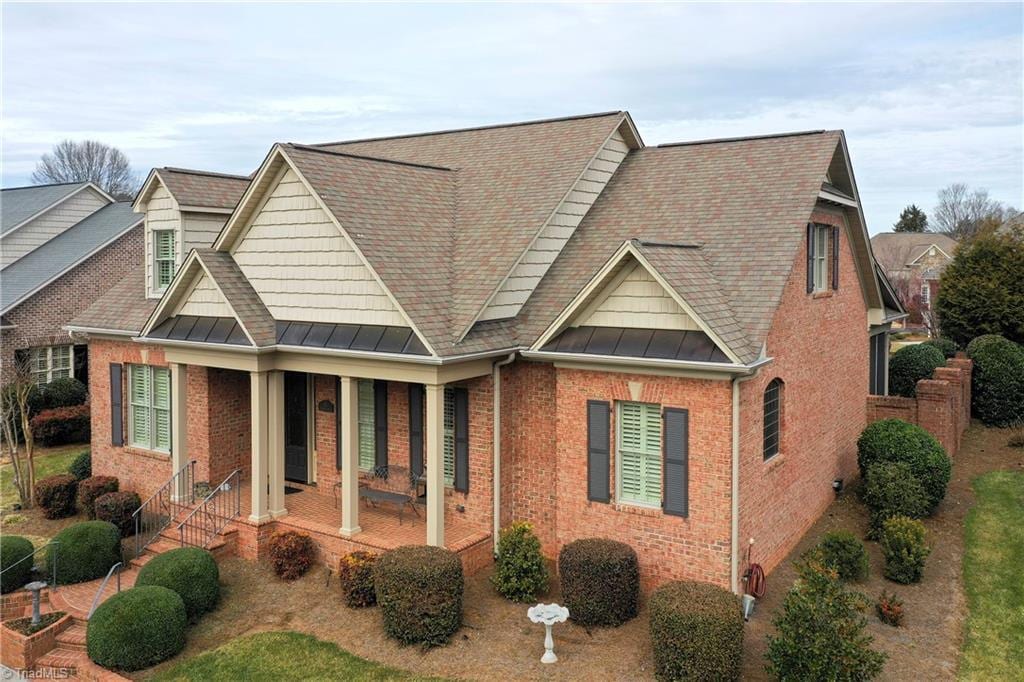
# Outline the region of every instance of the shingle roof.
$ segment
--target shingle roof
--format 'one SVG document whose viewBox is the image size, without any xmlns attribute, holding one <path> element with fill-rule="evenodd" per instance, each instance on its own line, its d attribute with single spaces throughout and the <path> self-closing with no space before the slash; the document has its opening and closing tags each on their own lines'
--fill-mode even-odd
<svg viewBox="0 0 1024 682">
<path fill-rule="evenodd" d="M 951 257 L 957 246 L 957 241 L 944 234 L 934 233 L 898 233 L 893 232 L 877 234 L 871 238 L 871 246 L 877 260 L 883 263 L 888 267 L 901 267 L 909 264 L 926 252 L 929 247 L 933 245 L 941 249 Z"/>
<path fill-rule="evenodd" d="M 247 176 L 232 175 L 171 167 L 156 169 L 160 177 L 179 205 L 231 209 L 235 207 L 250 182 Z"/>
<path fill-rule="evenodd" d="M 0 234 L 4 234 L 27 220 L 36 214 L 81 189 L 90 183 L 84 182 L 43 185 L 6 189 L 0 190 Z"/>
<path fill-rule="evenodd" d="M 74 267 L 95 253 L 99 249 L 142 222 L 143 216 L 132 212 L 130 202 L 117 202 L 103 207 L 0 271 L 0 311 L 7 311 L 46 284 Z"/>
<path fill-rule="evenodd" d="M 108 330 L 137 334 L 143 327 L 160 300 L 146 298 L 144 285 L 145 269 L 142 264 L 114 285 L 90 306 L 67 324 L 71 327 Z"/>
<path fill-rule="evenodd" d="M 230 254 L 209 248 L 194 249 L 195 254 L 219 288 L 238 317 L 242 325 L 252 338 L 257 347 L 273 345 L 276 341 L 276 332 L 275 321 L 259 296 Z"/>
</svg>

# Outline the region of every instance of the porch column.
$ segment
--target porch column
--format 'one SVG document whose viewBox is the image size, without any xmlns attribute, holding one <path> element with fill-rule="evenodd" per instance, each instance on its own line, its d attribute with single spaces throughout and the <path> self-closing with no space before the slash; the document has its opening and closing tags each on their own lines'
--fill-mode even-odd
<svg viewBox="0 0 1024 682">
<path fill-rule="evenodd" d="M 170 363 L 171 425 L 171 464 L 172 474 L 179 472 L 188 462 L 186 425 L 188 420 L 187 409 L 187 365 L 179 363 Z M 187 499 L 190 492 L 187 487 L 192 484 L 186 475 L 178 479 L 177 489 L 172 492 L 172 501 L 179 502 Z"/>
<path fill-rule="evenodd" d="M 269 422 L 269 398 L 268 371 L 251 371 L 250 375 L 251 395 L 251 507 L 250 521 L 259 523 L 270 519 L 268 504 L 268 488 L 270 465 Z"/>
<path fill-rule="evenodd" d="M 359 502 L 358 479 L 359 468 L 358 455 L 358 381 L 350 377 L 340 377 L 340 387 L 339 424 L 342 449 L 342 487 L 341 494 L 342 520 L 341 535 L 350 537 L 362 531 L 359 525 Z"/>
<path fill-rule="evenodd" d="M 284 454 L 284 374 L 280 371 L 269 371 L 268 376 L 268 423 L 269 479 L 269 513 L 274 519 L 287 514 L 285 503 Z"/>
<path fill-rule="evenodd" d="M 443 459 L 444 437 L 444 385 L 427 385 L 426 386 L 426 421 L 425 425 L 427 495 L 426 504 L 427 545 L 444 547 L 444 466 Z"/>
</svg>

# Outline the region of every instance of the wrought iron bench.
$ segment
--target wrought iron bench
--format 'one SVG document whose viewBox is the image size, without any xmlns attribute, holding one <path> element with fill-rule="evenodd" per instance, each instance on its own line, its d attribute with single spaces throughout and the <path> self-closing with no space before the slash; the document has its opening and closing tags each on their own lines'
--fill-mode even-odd
<svg viewBox="0 0 1024 682">
<path fill-rule="evenodd" d="M 370 506 L 375 508 L 377 504 L 395 504 L 398 508 L 400 526 L 403 522 L 404 512 L 406 505 L 412 509 L 417 518 L 421 518 L 415 504 L 416 492 L 416 481 L 410 477 L 408 491 L 401 491 L 384 487 L 391 475 L 389 466 L 380 466 L 367 473 L 368 480 L 361 480 L 359 486 L 359 498 L 365 501 Z M 340 481 L 334 485 L 335 505 L 337 507 L 338 492 L 341 486 Z"/>
</svg>

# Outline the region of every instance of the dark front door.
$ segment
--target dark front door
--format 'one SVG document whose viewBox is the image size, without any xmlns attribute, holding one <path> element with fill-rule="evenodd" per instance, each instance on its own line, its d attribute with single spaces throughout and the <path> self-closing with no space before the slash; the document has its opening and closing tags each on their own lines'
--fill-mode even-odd
<svg viewBox="0 0 1024 682">
<path fill-rule="evenodd" d="M 307 376 L 302 373 L 286 372 L 284 376 L 284 403 L 285 477 L 290 480 L 304 483 L 308 482 Z"/>
</svg>

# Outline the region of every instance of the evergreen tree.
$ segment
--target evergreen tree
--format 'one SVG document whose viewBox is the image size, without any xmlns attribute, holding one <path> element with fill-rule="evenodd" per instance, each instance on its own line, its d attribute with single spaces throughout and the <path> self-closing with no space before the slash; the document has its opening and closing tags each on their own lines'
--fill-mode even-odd
<svg viewBox="0 0 1024 682">
<path fill-rule="evenodd" d="M 912 203 L 902 211 L 899 220 L 894 224 L 894 232 L 925 232 L 928 228 L 928 220 L 925 212 Z"/>
</svg>

